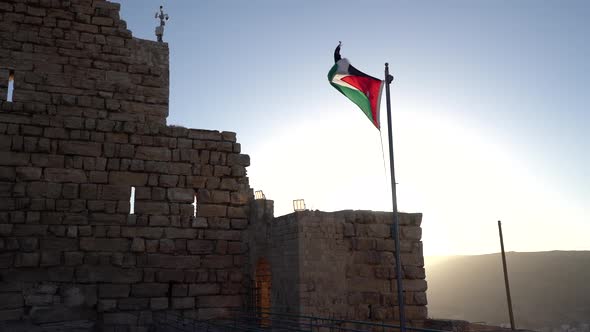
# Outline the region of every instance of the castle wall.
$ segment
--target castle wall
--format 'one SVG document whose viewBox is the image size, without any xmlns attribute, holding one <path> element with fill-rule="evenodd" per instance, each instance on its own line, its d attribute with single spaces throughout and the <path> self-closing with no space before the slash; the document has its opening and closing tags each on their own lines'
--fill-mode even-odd
<svg viewBox="0 0 590 332">
<path fill-rule="evenodd" d="M 301 313 L 305 314 L 343 319 L 388 322 L 399 320 L 397 304 L 397 288 L 395 270 L 395 242 L 391 236 L 392 213 L 365 211 L 343 211 L 331 213 L 317 211 L 313 212 L 297 212 L 302 256 L 301 267 Z M 401 256 L 406 318 L 415 325 L 427 318 L 426 284 L 421 239 L 421 214 L 413 214 L 399 213 L 400 222 Z"/>
<path fill-rule="evenodd" d="M 271 258 L 272 290 L 271 311 L 275 312 L 353 320 L 388 322 L 399 321 L 397 303 L 397 288 L 395 270 L 395 243 L 391 236 L 392 213 L 365 211 L 343 211 L 337 212 L 303 211 L 272 219 L 272 202 L 257 200 L 252 203 L 251 211 L 260 211 L 250 217 L 252 232 L 246 233 L 249 250 L 250 264 L 263 257 Z M 414 325 L 420 325 L 427 317 L 426 283 L 421 238 L 421 214 L 400 213 L 401 241 L 401 254 L 406 318 Z M 263 209 L 265 217 L 260 219 Z"/>
<path fill-rule="evenodd" d="M 229 308 L 241 306 L 245 296 L 242 233 L 248 224 L 246 204 L 252 196 L 246 175 L 249 157 L 240 153 L 235 133 L 170 127 L 164 125 L 168 109 L 168 47 L 164 44 L 134 39 L 119 18 L 119 5 L 105 1 L 73 0 L 69 1 L 0 1 L 0 206 L 0 321 L 21 320 L 38 324 L 84 320 L 83 326 L 150 325 L 153 311 L 172 309 L 192 317 L 204 318 L 226 315 Z M 6 101 L 7 76 L 14 71 L 15 85 L 13 102 Z M 130 201 L 132 186 L 135 191 L 133 214 Z M 195 217 L 193 202 L 197 198 Z"/>
<path fill-rule="evenodd" d="M 124 21 L 119 18 L 119 4 L 101 0 L 35 1 L 12 1 L 0 1 L 0 100 L 6 102 L 9 74 L 14 72 L 14 86 L 13 103 L 1 102 L 0 109 L 5 112 L 15 112 L 58 117 L 54 121 L 67 117 L 118 121 L 167 123 L 169 87 L 168 50 L 167 44 L 133 38 Z"/>
</svg>

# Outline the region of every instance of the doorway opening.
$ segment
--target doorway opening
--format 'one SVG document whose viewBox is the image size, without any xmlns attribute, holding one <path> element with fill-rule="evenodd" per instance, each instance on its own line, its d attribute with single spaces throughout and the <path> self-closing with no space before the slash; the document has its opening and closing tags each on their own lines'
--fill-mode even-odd
<svg viewBox="0 0 590 332">
<path fill-rule="evenodd" d="M 255 301 L 256 311 L 260 321 L 260 326 L 266 327 L 270 325 L 271 297 L 271 283 L 272 279 L 270 262 L 265 258 L 260 258 L 256 264 L 255 279 Z"/>
</svg>

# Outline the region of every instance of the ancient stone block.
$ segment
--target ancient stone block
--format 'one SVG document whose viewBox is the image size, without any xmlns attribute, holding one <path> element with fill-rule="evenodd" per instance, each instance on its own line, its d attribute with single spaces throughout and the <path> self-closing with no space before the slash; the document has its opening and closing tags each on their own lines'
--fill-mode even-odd
<svg viewBox="0 0 590 332">
<path fill-rule="evenodd" d="M 227 161 L 228 166 L 232 166 L 236 165 L 243 166 L 245 167 L 250 166 L 250 157 L 247 155 L 239 154 L 235 154 L 231 153 L 233 154 L 228 154 Z"/>
<path fill-rule="evenodd" d="M 132 296 L 141 297 L 162 297 L 167 295 L 169 289 L 169 285 L 164 283 L 141 283 L 132 285 L 131 294 Z"/>
<path fill-rule="evenodd" d="M 59 145 L 59 152 L 63 154 L 69 155 L 73 155 L 92 156 L 97 157 L 101 155 L 102 149 L 101 144 L 92 142 L 67 141 L 61 141 Z"/>
<path fill-rule="evenodd" d="M 85 237 L 80 239 L 80 249 L 86 251 L 109 251 L 124 252 L 130 249 L 130 245 L 129 240 L 125 239 L 96 238 L 89 237 Z"/>
<path fill-rule="evenodd" d="M 144 173 L 120 172 L 114 171 L 115 172 L 110 172 L 109 177 L 109 184 L 120 185 L 139 186 L 143 186 L 147 185 L 148 175 Z"/>
<path fill-rule="evenodd" d="M 235 207 L 231 206 L 227 208 L 227 216 L 231 218 L 247 218 L 247 213 L 245 207 Z"/>
<path fill-rule="evenodd" d="M 23 297 L 21 293 L 0 293 L 0 310 L 6 309 L 19 308 L 23 306 L 24 302 L 24 301 Z"/>
<path fill-rule="evenodd" d="M 144 240 L 140 238 L 134 238 L 132 242 L 131 249 L 132 252 L 144 252 L 146 248 L 145 245 L 145 240 Z"/>
<path fill-rule="evenodd" d="M 205 204 L 199 204 L 198 208 L 197 209 L 197 215 L 203 217 L 223 217 L 227 216 L 227 212 L 228 208 L 227 207 L 223 205 Z"/>
<path fill-rule="evenodd" d="M 195 304 L 195 298 L 193 297 L 173 297 L 175 298 L 171 298 L 171 308 L 174 309 L 190 309 L 194 308 Z"/>
<path fill-rule="evenodd" d="M 36 225 L 20 224 L 15 225 L 8 225 L 0 228 L 6 230 L 8 226 L 10 226 L 10 231 L 12 231 L 14 236 L 46 236 L 48 229 L 49 225 Z M 9 233 L 11 232 L 6 232 Z"/>
<path fill-rule="evenodd" d="M 40 267 L 41 266 L 56 266 L 61 264 L 61 252 L 55 251 L 46 251 L 41 253 Z"/>
<path fill-rule="evenodd" d="M 117 325 L 136 326 L 138 321 L 138 316 L 133 313 L 117 312 L 112 313 L 104 313 L 103 318 L 104 324 L 109 325 Z"/>
<path fill-rule="evenodd" d="M 81 183 L 85 183 L 87 180 L 86 174 L 83 170 L 73 169 L 46 168 L 44 172 L 44 176 L 47 181 L 54 182 L 66 182 Z"/>
<path fill-rule="evenodd" d="M 187 242 L 187 249 L 190 253 L 195 254 L 212 254 L 214 250 L 214 241 L 206 240 L 190 240 L 188 241 Z"/>
<path fill-rule="evenodd" d="M 168 308 L 168 298 L 166 297 L 161 297 L 159 298 L 151 298 L 150 301 L 150 308 L 153 310 L 164 310 Z"/>
<path fill-rule="evenodd" d="M 130 292 L 131 286 L 127 284 L 100 284 L 98 288 L 98 294 L 100 298 L 124 298 L 129 296 Z"/>
<path fill-rule="evenodd" d="M 204 239 L 215 240 L 230 240 L 237 241 L 241 240 L 241 233 L 240 231 L 230 230 L 205 230 L 204 233 Z"/>
<path fill-rule="evenodd" d="M 161 239 L 159 242 L 159 251 L 162 253 L 173 253 L 175 250 L 175 245 L 174 240 L 170 239 Z"/>
<path fill-rule="evenodd" d="M 131 187 L 128 185 L 103 185 L 98 187 L 98 193 L 99 191 L 98 197 L 99 199 L 110 200 L 129 200 L 131 193 Z"/>
<path fill-rule="evenodd" d="M 166 270 L 161 270 L 157 271 L 156 276 L 156 280 L 159 282 L 167 283 L 172 282 L 183 282 L 185 278 L 185 273 L 181 270 L 176 270 L 168 269 Z"/>
<path fill-rule="evenodd" d="M 42 172 L 42 169 L 37 167 L 17 167 L 16 170 L 16 175 L 18 179 L 26 181 L 35 180 L 39 180 L 41 176 Z"/>
<path fill-rule="evenodd" d="M 40 244 L 41 250 L 46 251 L 76 251 L 78 248 L 78 239 L 56 238 L 52 238 L 46 237 L 48 238 L 42 238 Z"/>
<path fill-rule="evenodd" d="M 190 256 L 180 255 L 176 256 L 155 254 L 147 254 L 147 267 L 172 268 L 195 268 L 199 267 L 200 261 L 200 257 L 196 256 Z"/>
<path fill-rule="evenodd" d="M 188 294 L 189 296 L 212 295 L 219 294 L 221 290 L 220 284 L 214 283 L 201 283 L 197 284 L 192 284 L 190 285 Z"/>
<path fill-rule="evenodd" d="M 176 239 L 180 238 L 185 239 L 194 239 L 196 236 L 197 232 L 195 229 L 187 228 L 186 229 L 180 228 L 175 228 L 167 227 L 169 228 L 165 228 L 165 237 L 169 239 Z"/>
<path fill-rule="evenodd" d="M 66 266 L 73 266 L 82 265 L 83 263 L 84 253 L 75 251 L 76 252 L 65 252 L 64 255 L 64 262 Z"/>
<path fill-rule="evenodd" d="M 201 259 L 201 266 L 205 268 L 219 269 L 223 268 L 227 268 L 233 266 L 234 262 L 233 261 L 233 256 L 227 255 L 207 255 Z"/>
<path fill-rule="evenodd" d="M 171 153 L 170 149 L 161 147 L 157 147 L 139 146 L 136 150 L 135 158 L 139 159 L 157 161 L 171 161 Z"/>
<path fill-rule="evenodd" d="M 145 201 L 138 201 L 135 205 L 135 212 L 138 214 L 151 214 L 156 215 L 169 214 L 169 207 L 168 203 L 163 202 Z"/>
<path fill-rule="evenodd" d="M 172 202 L 176 202 L 193 203 L 195 195 L 195 191 L 193 189 L 177 188 L 171 188 L 167 190 L 167 195 L 168 199 Z"/>
<path fill-rule="evenodd" d="M 401 227 L 401 235 L 403 239 L 408 240 L 420 240 L 422 235 L 422 231 L 421 227 L 417 226 L 405 226 Z"/>
<path fill-rule="evenodd" d="M 90 283 L 101 282 L 124 283 L 135 283 L 141 281 L 142 277 L 142 271 L 138 269 L 129 269 L 104 266 L 82 266 L 77 268 L 76 269 L 76 281 Z"/>
<path fill-rule="evenodd" d="M 130 310 L 138 310 L 147 309 L 149 306 L 149 299 L 147 298 L 126 298 L 122 299 L 118 299 L 118 308 L 121 310 L 129 311 Z"/>
</svg>

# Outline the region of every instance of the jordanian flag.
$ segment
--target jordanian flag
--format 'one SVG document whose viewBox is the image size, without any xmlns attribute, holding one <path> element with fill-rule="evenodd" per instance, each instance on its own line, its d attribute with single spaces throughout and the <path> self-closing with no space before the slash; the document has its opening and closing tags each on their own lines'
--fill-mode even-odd
<svg viewBox="0 0 590 332">
<path fill-rule="evenodd" d="M 335 50 L 334 55 L 335 64 L 328 73 L 328 77 L 330 84 L 356 104 L 366 115 L 378 129 L 380 128 L 379 111 L 380 101 L 383 81 L 368 75 L 358 70 L 351 65 L 347 59 L 341 58 L 340 53 L 340 43 Z"/>
</svg>

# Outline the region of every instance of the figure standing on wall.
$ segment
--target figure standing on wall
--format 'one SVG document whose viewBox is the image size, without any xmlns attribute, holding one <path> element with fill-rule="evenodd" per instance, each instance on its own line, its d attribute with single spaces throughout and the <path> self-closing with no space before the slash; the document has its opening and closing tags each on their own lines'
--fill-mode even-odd
<svg viewBox="0 0 590 332">
<path fill-rule="evenodd" d="M 157 41 L 159 42 L 163 42 L 164 27 L 165 27 L 166 22 L 169 18 L 169 15 L 164 13 L 163 8 L 163 6 L 160 6 L 160 13 L 156 12 L 155 17 L 156 19 L 160 19 L 160 25 L 155 29 L 155 33 L 157 37 Z"/>
</svg>

